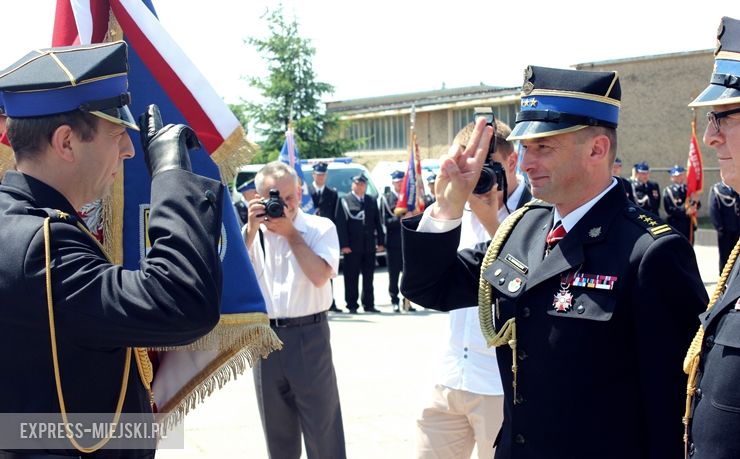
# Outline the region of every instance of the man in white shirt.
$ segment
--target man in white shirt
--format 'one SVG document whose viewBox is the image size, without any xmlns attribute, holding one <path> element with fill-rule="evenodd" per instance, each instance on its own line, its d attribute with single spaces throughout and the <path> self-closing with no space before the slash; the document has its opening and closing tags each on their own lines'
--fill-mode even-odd
<svg viewBox="0 0 740 459">
<path fill-rule="evenodd" d="M 630 204 L 610 172 L 616 153 L 618 119 L 621 93 L 617 72 L 597 72 L 529 67 L 525 71 L 520 114 L 508 140 L 520 140 L 523 151 L 520 167 L 528 175 L 534 200 L 512 214 L 502 224 L 491 243 L 457 253 L 460 220 L 465 203 L 478 180 L 494 130 L 480 117 L 465 149 L 455 144 L 443 160 L 437 180 L 437 201 L 422 217 L 403 220 L 404 256 L 403 295 L 426 308 L 448 310 L 480 303 L 481 327 L 488 344 L 495 346 L 504 390 L 504 422 L 495 443 L 495 458 L 602 459 L 680 457 L 683 452 L 681 419 L 685 408 L 685 377 L 681 370 L 685 347 L 690 341 L 707 298 L 691 245 L 657 217 Z"/>
<path fill-rule="evenodd" d="M 442 363 L 440 378 L 431 395 L 431 401 L 425 406 L 417 423 L 417 459 L 468 459 L 476 446 L 478 459 L 489 459 L 494 456 L 493 440 L 500 428 L 503 418 L 503 390 L 494 348 L 488 347 L 481 333 L 477 304 L 466 308 L 449 311 L 449 337 Z M 531 199 L 531 194 L 521 178 L 516 175 L 517 158 L 512 143 L 506 140 L 512 130 L 504 123 L 497 120 L 494 160 L 502 164 L 509 184 L 516 184 L 508 189 L 507 205 L 503 205 L 503 192 L 495 188 L 483 195 L 471 194 L 462 217 L 459 251 L 490 240 L 501 222 L 513 211 Z M 470 123 L 457 134 L 452 143 L 466 145 L 474 129 L 474 124 Z"/>
<path fill-rule="evenodd" d="M 304 213 L 300 210 L 301 188 L 295 170 L 282 162 L 276 161 L 267 164 L 256 176 L 256 185 L 259 195 L 249 203 L 249 221 L 242 232 L 266 303 L 271 326 L 283 343 L 283 349 L 258 362 L 254 369 L 255 388 L 270 457 L 298 459 L 301 455 L 301 434 L 303 434 L 307 458 L 342 458 L 346 457 L 341 411 L 330 343 L 330 334 L 326 312 L 333 300 L 329 280 L 337 274 L 339 259 L 339 245 L 335 226 L 329 219 Z M 282 202 L 273 201 L 274 212 L 270 215 L 263 198 L 272 195 L 276 189 Z M 278 215 L 282 204 L 283 215 Z"/>
</svg>

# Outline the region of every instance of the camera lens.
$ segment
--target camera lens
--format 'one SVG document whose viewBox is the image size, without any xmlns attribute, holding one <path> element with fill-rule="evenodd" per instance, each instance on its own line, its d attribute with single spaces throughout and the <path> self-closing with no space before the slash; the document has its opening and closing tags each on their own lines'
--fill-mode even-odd
<svg viewBox="0 0 740 459">
<path fill-rule="evenodd" d="M 481 174 L 477 183 L 473 191 L 474 194 L 484 194 L 490 191 L 496 183 L 496 175 L 494 170 L 487 164 L 481 169 Z"/>
<path fill-rule="evenodd" d="M 269 217 L 276 218 L 280 217 L 284 215 L 283 206 L 280 202 L 269 200 L 265 205 L 265 212 Z"/>
</svg>

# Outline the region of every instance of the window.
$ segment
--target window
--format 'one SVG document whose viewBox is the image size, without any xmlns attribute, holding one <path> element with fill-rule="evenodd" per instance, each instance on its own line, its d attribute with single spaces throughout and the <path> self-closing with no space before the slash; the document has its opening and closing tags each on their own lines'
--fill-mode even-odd
<svg viewBox="0 0 740 459">
<path fill-rule="evenodd" d="M 495 118 L 501 121 L 512 127 L 514 126 L 519 102 L 502 105 L 496 105 L 492 107 Z M 474 108 L 469 108 L 453 110 L 453 135 L 460 131 L 462 128 L 473 120 Z"/>
<path fill-rule="evenodd" d="M 362 151 L 373 150 L 388 150 L 403 149 L 407 147 L 408 140 L 409 120 L 409 116 L 390 116 L 368 120 L 359 120 L 351 122 L 350 133 L 350 137 L 354 139 L 365 139 L 365 142 L 357 148 Z"/>
</svg>

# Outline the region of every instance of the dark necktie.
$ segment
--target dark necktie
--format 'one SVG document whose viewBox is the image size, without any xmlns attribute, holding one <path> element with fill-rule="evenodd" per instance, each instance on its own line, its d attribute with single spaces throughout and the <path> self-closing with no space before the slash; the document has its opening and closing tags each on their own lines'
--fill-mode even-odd
<svg viewBox="0 0 740 459">
<path fill-rule="evenodd" d="M 548 234 L 546 238 L 546 243 L 547 245 L 545 254 L 547 255 L 552 249 L 567 233 L 561 221 L 558 221 L 551 231 Z"/>
</svg>

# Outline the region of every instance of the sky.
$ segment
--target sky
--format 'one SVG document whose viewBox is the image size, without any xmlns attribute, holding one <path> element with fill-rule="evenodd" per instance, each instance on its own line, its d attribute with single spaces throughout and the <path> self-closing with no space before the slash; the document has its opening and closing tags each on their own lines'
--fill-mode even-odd
<svg viewBox="0 0 740 459">
<path fill-rule="evenodd" d="M 566 68 L 575 64 L 715 48 L 717 27 L 722 16 L 740 17 L 740 2 L 690 2 L 635 0 L 608 2 L 601 0 L 550 1 L 410 0 L 283 0 L 282 5 L 288 17 L 298 19 L 300 36 L 310 40 L 316 51 L 313 63 L 318 80 L 335 86 L 334 94 L 325 95 L 324 102 L 416 92 L 483 84 L 514 87 L 521 85 L 524 67 L 534 65 Z M 266 21 L 261 17 L 267 8 L 275 8 L 279 2 L 263 0 L 152 0 L 161 22 L 224 99 L 229 102 L 259 101 L 260 96 L 241 77 L 267 75 L 267 64 L 244 39 L 248 37 L 267 37 Z M 3 40 L 0 50 L 0 69 L 9 65 L 32 49 L 50 46 L 56 0 L 4 0 L 1 9 Z"/>
</svg>

